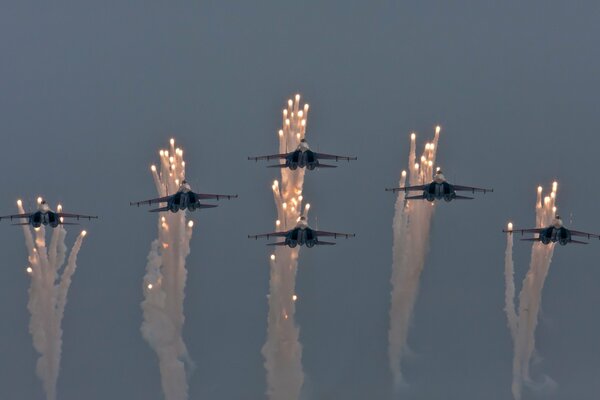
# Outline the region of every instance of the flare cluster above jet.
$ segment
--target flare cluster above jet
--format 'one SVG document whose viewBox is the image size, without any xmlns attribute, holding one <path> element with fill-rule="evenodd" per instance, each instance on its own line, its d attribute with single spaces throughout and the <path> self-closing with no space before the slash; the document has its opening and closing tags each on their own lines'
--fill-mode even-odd
<svg viewBox="0 0 600 400">
<path fill-rule="evenodd" d="M 466 200 L 475 199 L 472 197 L 459 195 L 455 192 L 473 192 L 471 193 L 480 192 L 484 193 L 493 192 L 493 189 L 489 189 L 466 186 L 454 185 L 446 181 L 442 171 L 438 169 L 431 182 L 423 185 L 410 186 L 395 188 L 387 188 L 384 190 L 394 192 L 403 191 L 406 193 L 414 191 L 422 191 L 422 194 L 416 195 L 411 195 L 404 198 L 408 200 L 415 199 L 423 199 L 432 202 L 436 200 L 444 200 L 448 202 L 455 200 Z"/>
<path fill-rule="evenodd" d="M 346 161 L 357 160 L 357 157 L 341 156 L 315 152 L 311 150 L 306 140 L 302 139 L 297 148 L 293 151 L 288 153 L 254 157 L 248 157 L 249 160 L 259 161 L 260 160 L 285 160 L 285 164 L 278 164 L 267 166 L 270 168 L 288 168 L 291 170 L 295 170 L 299 168 L 306 168 L 309 170 L 313 170 L 316 168 L 336 168 L 337 166 L 333 165 L 323 164 L 318 160 L 333 160 L 338 161 L 342 160 Z"/>
</svg>

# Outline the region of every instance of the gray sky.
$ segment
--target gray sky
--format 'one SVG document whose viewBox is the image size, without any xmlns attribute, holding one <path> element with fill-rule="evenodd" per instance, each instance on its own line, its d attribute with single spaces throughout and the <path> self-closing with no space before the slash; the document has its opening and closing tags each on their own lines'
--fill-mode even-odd
<svg viewBox="0 0 600 400">
<path fill-rule="evenodd" d="M 298 90 L 310 104 L 307 137 L 314 148 L 331 153 L 358 155 L 358 162 L 308 174 L 304 191 L 321 228 L 357 232 L 357 237 L 330 248 L 302 251 L 297 284 L 297 315 L 310 399 L 390 399 L 391 378 L 387 364 L 387 340 L 394 196 L 382 189 L 396 184 L 407 159 L 410 130 L 418 131 L 420 147 L 437 122 L 443 125 L 438 159 L 448 178 L 466 185 L 491 185 L 495 192 L 468 203 L 442 204 L 436 212 L 428 257 L 409 343 L 415 355 L 405 361 L 404 371 L 411 386 L 402 398 L 510 399 L 512 345 L 503 310 L 503 260 L 505 240 L 500 231 L 509 217 L 520 226 L 534 224 L 535 186 L 559 180 L 559 209 L 581 230 L 600 231 L 596 205 L 600 190 L 594 178 L 599 143 L 597 128 L 600 58 L 598 47 L 600 3 L 594 1 L 476 2 L 313 1 L 244 1 L 178 2 L 167 5 L 146 1 L 46 4 L 35 2 L 5 3 L 0 10 L 0 125 L 2 139 L 0 212 L 13 214 L 17 197 L 30 207 L 41 193 L 53 204 L 61 200 L 68 212 L 98 213 L 102 219 L 90 224 L 66 308 L 62 365 L 58 386 L 59 399 L 162 399 L 156 356 L 141 337 L 141 283 L 150 242 L 156 235 L 156 217 L 127 205 L 155 194 L 149 167 L 172 133 L 186 153 L 188 178 L 198 191 L 239 193 L 240 198 L 194 216 L 197 225 L 188 262 L 185 339 L 197 367 L 190 383 L 191 399 L 264 399 L 265 374 L 260 353 L 266 331 L 269 249 L 245 236 L 271 229 L 275 214 L 270 187 L 276 172 L 246 161 L 246 156 L 274 152 L 284 101 Z M 600 244 L 557 248 L 544 292 L 542 316 L 537 333 L 540 362 L 533 370 L 550 375 L 560 386 L 553 398 L 593 399 L 600 390 L 600 324 L 597 317 Z M 28 331 L 26 253 L 21 231 L 3 222 L 0 231 L 4 257 L 0 296 L 0 399 L 40 399 L 44 394 L 34 372 L 36 357 Z M 529 261 L 529 246 L 515 242 L 518 287 Z M 69 230 L 70 243 L 78 231 Z"/>
</svg>

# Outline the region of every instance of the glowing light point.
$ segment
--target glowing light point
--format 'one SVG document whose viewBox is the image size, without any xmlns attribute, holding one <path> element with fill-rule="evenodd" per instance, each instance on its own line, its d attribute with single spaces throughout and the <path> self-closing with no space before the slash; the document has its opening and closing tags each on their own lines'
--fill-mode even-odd
<svg viewBox="0 0 600 400">
<path fill-rule="evenodd" d="M 17 205 L 20 207 L 22 207 L 22 200 L 20 199 L 17 200 Z"/>
<path fill-rule="evenodd" d="M 26 269 L 26 271 L 28 274 L 32 274 L 33 270 L 29 265 Z"/>
<path fill-rule="evenodd" d="M 310 208 L 311 206 L 308 202 L 305 207 L 305 209 L 307 212 Z"/>
<path fill-rule="evenodd" d="M 412 141 L 416 140 L 416 135 L 415 133 L 411 133 L 411 139 Z"/>
<path fill-rule="evenodd" d="M 288 100 L 288 104 L 290 107 L 294 104 L 293 103 L 292 99 L 290 99 Z"/>
<path fill-rule="evenodd" d="M 187 225 L 190 229 L 191 228 L 194 226 L 194 222 L 190 220 Z"/>
<path fill-rule="evenodd" d="M 160 156 L 163 157 L 165 152 L 163 151 L 165 150 L 160 150 L 159 153 Z"/>
<path fill-rule="evenodd" d="M 419 163 L 415 163 L 414 167 L 417 171 L 419 168 Z"/>
<path fill-rule="evenodd" d="M 167 219 L 163 216 L 162 218 L 161 216 L 161 221 L 164 223 L 166 220 Z"/>
<path fill-rule="evenodd" d="M 280 137 L 283 136 L 283 130 L 279 130 L 278 133 Z"/>
<path fill-rule="evenodd" d="M 150 168 L 152 172 L 156 172 L 156 166 L 155 165 L 151 165 L 151 167 Z"/>
<path fill-rule="evenodd" d="M 280 226 L 281 222 L 280 220 L 276 220 L 275 222 L 276 226 Z"/>
<path fill-rule="evenodd" d="M 403 177 L 406 177 L 407 173 L 406 170 L 404 170 L 401 172 L 401 176 Z"/>
<path fill-rule="evenodd" d="M 148 291 L 149 290 L 152 290 L 153 288 L 153 286 L 150 282 L 147 286 Z"/>
<path fill-rule="evenodd" d="M 552 191 L 555 192 L 557 191 L 557 187 L 558 185 L 557 181 L 555 181 L 553 182 Z"/>
<path fill-rule="evenodd" d="M 510 222 L 508 224 L 508 230 L 512 230 L 513 228 L 513 224 L 514 223 Z"/>
<path fill-rule="evenodd" d="M 550 197 L 546 196 L 544 199 L 544 203 L 547 204 L 550 202 Z"/>
<path fill-rule="evenodd" d="M 295 95 L 295 100 L 298 102 L 300 99 L 300 95 L 298 94 Z"/>
<path fill-rule="evenodd" d="M 276 257 L 275 258 L 275 254 L 271 254 L 270 257 L 271 260 L 274 261 Z"/>
<path fill-rule="evenodd" d="M 543 190 L 542 186 L 538 186 L 537 191 L 539 192 L 537 193 L 541 193 Z"/>
<path fill-rule="evenodd" d="M 298 297 L 298 296 L 294 294 L 292 297 L 292 299 L 293 301 L 297 301 Z"/>
<path fill-rule="evenodd" d="M 171 138 L 170 141 L 170 145 L 173 146 L 175 142 L 174 138 Z"/>
<path fill-rule="evenodd" d="M 42 203 L 43 199 L 42 197 L 38 197 L 37 199 L 37 203 L 40 204 Z"/>
<path fill-rule="evenodd" d="M 431 161 L 432 160 L 428 161 L 428 166 L 431 167 L 433 166 L 433 162 Z"/>
<path fill-rule="evenodd" d="M 556 213 L 557 209 L 557 207 L 555 206 L 551 209 L 553 209 L 553 213 Z"/>
<path fill-rule="evenodd" d="M 40 227 L 35 227 L 34 230 L 36 232 L 40 231 Z"/>
<path fill-rule="evenodd" d="M 282 207 L 284 210 L 287 209 L 287 203 L 284 202 L 282 205 Z"/>
<path fill-rule="evenodd" d="M 87 235 L 87 231 L 83 230 L 81 233 L 81 236 L 84 237 Z"/>
<path fill-rule="evenodd" d="M 437 125 L 439 126 L 436 126 L 435 131 L 436 134 L 439 134 L 441 130 L 441 126 Z"/>
</svg>

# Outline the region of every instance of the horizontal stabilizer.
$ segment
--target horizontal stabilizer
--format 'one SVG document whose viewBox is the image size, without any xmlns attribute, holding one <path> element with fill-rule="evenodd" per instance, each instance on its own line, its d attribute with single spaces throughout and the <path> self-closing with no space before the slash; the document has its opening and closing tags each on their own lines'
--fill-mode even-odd
<svg viewBox="0 0 600 400">
<path fill-rule="evenodd" d="M 579 244 L 588 244 L 590 243 L 576 240 L 572 240 L 569 242 Z"/>
<path fill-rule="evenodd" d="M 332 165 L 324 164 L 319 163 L 318 166 L 320 168 L 337 168 L 337 166 L 336 165 Z"/>
<path fill-rule="evenodd" d="M 12 225 L 16 226 L 25 225 L 29 225 L 29 222 L 25 222 L 21 223 L 14 223 L 10 225 Z"/>
<path fill-rule="evenodd" d="M 519 240 L 524 241 L 532 241 L 536 242 L 541 240 L 538 238 L 523 238 Z"/>
<path fill-rule="evenodd" d="M 288 245 L 284 242 L 274 242 L 276 243 L 271 243 L 265 244 L 268 246 L 284 246 Z"/>
<path fill-rule="evenodd" d="M 426 198 L 422 195 L 411 195 L 413 196 L 408 196 L 404 198 L 407 200 L 418 199 L 422 199 Z"/>
<path fill-rule="evenodd" d="M 218 207 L 218 205 L 212 204 L 200 204 L 200 205 L 196 207 L 200 209 L 207 208 L 211 208 Z"/>
<path fill-rule="evenodd" d="M 475 198 L 466 196 L 457 195 L 453 198 L 457 200 L 471 200 Z"/>
<path fill-rule="evenodd" d="M 60 225 L 80 225 L 79 223 L 63 222 L 61 222 Z"/>
<path fill-rule="evenodd" d="M 288 166 L 285 164 L 275 164 L 277 165 L 272 165 L 266 167 L 268 168 L 285 168 Z"/>
<path fill-rule="evenodd" d="M 149 212 L 159 212 L 168 211 L 169 209 L 169 207 L 167 206 L 163 207 L 162 207 L 154 209 L 149 210 Z"/>
<path fill-rule="evenodd" d="M 320 245 L 336 245 L 336 243 L 334 242 L 319 241 L 315 244 Z"/>
</svg>

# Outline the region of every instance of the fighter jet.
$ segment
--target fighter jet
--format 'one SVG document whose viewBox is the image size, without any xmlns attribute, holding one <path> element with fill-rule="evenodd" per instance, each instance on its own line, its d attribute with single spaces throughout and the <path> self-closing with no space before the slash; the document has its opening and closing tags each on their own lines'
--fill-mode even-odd
<svg viewBox="0 0 600 400">
<path fill-rule="evenodd" d="M 210 194 L 206 194 L 196 193 L 192 191 L 190 186 L 187 181 L 183 180 L 178 190 L 175 194 L 153 199 L 137 202 L 130 202 L 130 205 L 135 205 L 139 207 L 141 205 L 149 205 L 163 203 L 167 203 L 166 206 L 148 210 L 151 212 L 157 212 L 170 211 L 174 213 L 183 210 L 195 211 L 196 209 L 211 208 L 217 207 L 217 205 L 200 203 L 200 200 L 205 200 L 209 199 L 220 200 L 221 198 L 225 198 L 229 199 L 238 197 L 238 195 Z"/>
<path fill-rule="evenodd" d="M 422 191 L 423 194 L 407 196 L 406 199 L 424 199 L 431 202 L 443 199 L 448 202 L 457 199 L 467 200 L 475 198 L 459 195 L 455 192 L 465 191 L 474 193 L 479 192 L 487 193 L 488 192 L 493 192 L 493 189 L 488 189 L 465 186 L 454 185 L 447 182 L 441 170 L 437 170 L 432 182 L 427 184 L 422 185 L 394 188 L 387 188 L 384 190 L 395 192 L 402 191 L 406 192 L 415 191 Z"/>
<path fill-rule="evenodd" d="M 306 168 L 309 170 L 313 170 L 316 168 L 336 168 L 337 166 L 333 165 L 323 164 L 318 160 L 336 160 L 334 161 L 344 160 L 348 161 L 357 160 L 357 157 L 340 156 L 314 152 L 310 148 L 306 140 L 303 138 L 295 151 L 287 153 L 255 157 L 248 157 L 248 159 L 257 161 L 260 160 L 285 160 L 285 164 L 278 164 L 267 166 L 270 168 L 288 168 L 291 170 L 295 170 L 298 168 Z"/>
<path fill-rule="evenodd" d="M 520 239 L 527 241 L 541 242 L 545 245 L 558 242 L 561 245 L 566 245 L 569 243 L 588 244 L 588 242 L 581 241 L 572 239 L 573 236 L 586 237 L 589 239 L 594 238 L 600 239 L 599 235 L 576 231 L 568 229 L 563 226 L 563 222 L 559 215 L 556 215 L 550 226 L 538 228 L 526 229 L 512 229 L 512 224 L 509 224 L 509 228 L 502 231 L 511 234 L 515 232 L 519 232 L 523 235 L 525 233 L 530 233 L 537 234 L 537 237 Z"/>
<path fill-rule="evenodd" d="M 257 235 L 250 235 L 247 237 L 256 239 L 261 238 L 282 237 L 286 238 L 281 242 L 269 243 L 266 245 L 275 246 L 287 246 L 291 248 L 294 248 L 299 245 L 301 246 L 306 245 L 306 247 L 311 248 L 317 245 L 335 245 L 335 242 L 329 242 L 320 240 L 319 237 L 331 237 L 335 238 L 342 237 L 347 238 L 354 237 L 356 234 L 351 234 L 331 232 L 315 230 L 309 227 L 305 217 L 301 216 L 298 221 L 296 226 L 292 229 L 287 231 L 270 233 Z"/>
<path fill-rule="evenodd" d="M 4 216 L 0 216 L 0 220 L 5 219 L 27 219 L 27 222 L 14 223 L 13 225 L 30 225 L 35 228 L 39 228 L 41 225 L 48 226 L 55 228 L 60 225 L 76 225 L 76 223 L 64 222 L 65 218 L 85 219 L 89 220 L 98 218 L 97 216 L 93 216 L 67 213 L 63 213 L 59 207 L 59 212 L 52 211 L 44 199 L 40 198 L 38 200 L 38 210 L 32 213 L 28 213 Z"/>
</svg>

